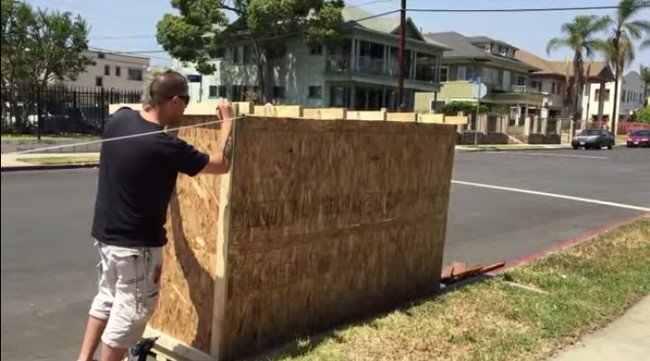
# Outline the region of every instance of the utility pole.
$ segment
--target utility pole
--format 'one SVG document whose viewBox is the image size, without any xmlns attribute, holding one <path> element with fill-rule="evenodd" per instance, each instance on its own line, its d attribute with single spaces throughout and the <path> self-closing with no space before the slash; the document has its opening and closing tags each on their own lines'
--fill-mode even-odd
<svg viewBox="0 0 650 361">
<path fill-rule="evenodd" d="M 405 31 L 406 9 L 406 0 L 401 0 L 400 17 L 400 34 L 399 43 L 398 60 L 399 64 L 398 75 L 398 83 L 397 100 L 400 113 L 405 111 L 404 96 L 404 89 L 405 55 Z"/>
</svg>

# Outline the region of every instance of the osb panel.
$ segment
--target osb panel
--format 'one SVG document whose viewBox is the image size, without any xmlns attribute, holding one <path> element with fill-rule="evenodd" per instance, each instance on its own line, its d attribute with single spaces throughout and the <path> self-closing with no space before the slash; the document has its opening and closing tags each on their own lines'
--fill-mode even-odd
<svg viewBox="0 0 650 361">
<path fill-rule="evenodd" d="M 453 154 L 454 128 L 442 125 L 392 122 L 323 121 L 291 119 L 247 118 L 237 123 L 231 204 L 232 212 L 228 260 L 228 287 L 225 337 L 226 357 L 250 353 L 282 340 L 290 339 L 347 320 L 387 308 L 437 289 L 441 270 Z"/>
<path fill-rule="evenodd" d="M 444 123 L 447 124 L 459 125 L 464 124 L 468 124 L 469 117 L 467 116 L 446 116 L 444 119 Z"/>
<path fill-rule="evenodd" d="M 207 353 L 210 351 L 216 257 L 216 241 L 218 229 L 219 189 L 220 177 L 212 175 L 199 175 L 194 178 L 179 174 L 176 187 L 176 192 L 172 197 L 168 214 L 167 229 L 169 244 L 164 247 L 162 285 L 158 308 L 149 324 L 154 329 Z M 179 136 L 200 150 L 209 153 L 216 152 L 218 126 L 213 125 L 180 130 Z M 190 116 L 185 118 L 181 125 L 193 124 L 216 119 L 212 117 Z"/>
<path fill-rule="evenodd" d="M 309 119 L 346 119 L 346 108 L 304 108 L 302 117 Z"/>
<path fill-rule="evenodd" d="M 302 113 L 302 109 L 301 106 L 286 105 L 286 106 L 278 105 L 280 106 L 275 106 L 267 104 L 267 105 L 254 106 L 254 113 L 256 116 L 279 117 L 301 117 Z"/>
<path fill-rule="evenodd" d="M 386 120 L 386 113 L 382 111 L 347 111 L 346 119 L 353 120 L 381 121 Z"/>
<path fill-rule="evenodd" d="M 415 122 L 417 118 L 417 113 L 402 113 L 388 112 L 390 113 L 386 113 L 386 120 L 391 121 Z"/>
<path fill-rule="evenodd" d="M 426 113 L 424 114 L 419 114 L 418 121 L 424 123 L 443 123 L 444 121 L 445 116 L 443 114 L 437 113 L 436 114 L 430 113 Z"/>
</svg>

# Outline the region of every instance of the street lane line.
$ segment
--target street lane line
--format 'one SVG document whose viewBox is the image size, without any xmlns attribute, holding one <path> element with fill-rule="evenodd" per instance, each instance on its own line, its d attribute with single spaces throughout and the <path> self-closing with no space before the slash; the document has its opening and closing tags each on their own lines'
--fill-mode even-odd
<svg viewBox="0 0 650 361">
<path fill-rule="evenodd" d="M 498 154 L 504 154 L 532 156 L 549 156 L 560 157 L 577 158 L 596 159 L 600 159 L 605 160 L 609 158 L 602 156 L 597 156 L 575 155 L 566 154 L 548 153 L 535 153 L 523 152 L 501 151 L 487 151 L 483 153 Z"/>
<path fill-rule="evenodd" d="M 569 200 L 586 203 L 596 204 L 601 205 L 621 208 L 635 210 L 645 212 L 650 212 L 650 208 L 646 207 L 624 204 L 593 199 L 559 194 L 543 192 L 518 188 L 506 187 L 487 184 L 454 180 L 452 180 L 452 183 L 483 188 L 514 192 L 528 194 L 536 195 Z"/>
</svg>

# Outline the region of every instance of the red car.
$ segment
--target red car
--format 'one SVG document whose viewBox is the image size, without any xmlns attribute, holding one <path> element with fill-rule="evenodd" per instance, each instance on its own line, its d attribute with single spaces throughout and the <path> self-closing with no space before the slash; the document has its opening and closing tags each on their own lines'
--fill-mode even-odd
<svg viewBox="0 0 650 361">
<path fill-rule="evenodd" d="M 650 129 L 646 129 L 644 130 L 638 130 L 634 131 L 628 136 L 627 141 L 627 147 L 646 146 L 650 146 Z"/>
</svg>

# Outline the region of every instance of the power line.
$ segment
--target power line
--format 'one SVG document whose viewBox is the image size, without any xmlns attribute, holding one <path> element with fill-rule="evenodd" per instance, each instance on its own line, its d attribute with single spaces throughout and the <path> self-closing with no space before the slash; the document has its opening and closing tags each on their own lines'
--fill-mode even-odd
<svg viewBox="0 0 650 361">
<path fill-rule="evenodd" d="M 396 13 L 401 10 L 393 10 L 382 13 L 373 15 L 358 19 L 352 20 L 342 26 L 346 27 L 355 27 L 358 23 L 380 17 Z M 301 30 L 287 33 L 280 35 L 267 37 L 257 38 L 255 39 L 259 41 L 278 39 L 303 34 L 307 32 L 306 30 Z M 133 51 L 119 52 L 125 54 L 135 54 L 166 53 L 166 50 L 143 50 L 139 51 Z"/>
<path fill-rule="evenodd" d="M 604 10 L 611 10 L 618 9 L 620 6 L 613 5 L 611 6 L 595 6 L 573 7 L 558 7 L 536 8 L 513 8 L 491 9 L 439 9 L 431 8 L 427 9 L 421 8 L 410 8 L 406 11 L 415 12 L 430 12 L 453 13 L 498 13 L 521 12 L 545 12 L 568 11 Z M 642 5 L 641 8 L 649 8 L 650 5 Z"/>
<path fill-rule="evenodd" d="M 125 35 L 121 36 L 104 36 L 92 37 L 88 40 L 107 40 L 126 39 L 130 39 L 151 38 L 156 38 L 156 35 Z"/>
</svg>

